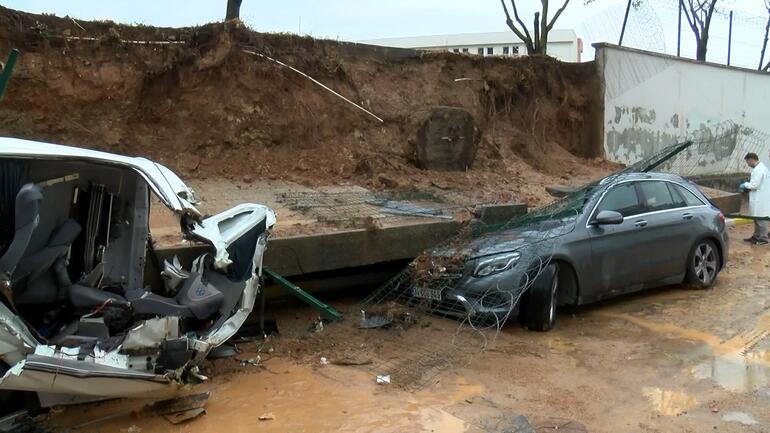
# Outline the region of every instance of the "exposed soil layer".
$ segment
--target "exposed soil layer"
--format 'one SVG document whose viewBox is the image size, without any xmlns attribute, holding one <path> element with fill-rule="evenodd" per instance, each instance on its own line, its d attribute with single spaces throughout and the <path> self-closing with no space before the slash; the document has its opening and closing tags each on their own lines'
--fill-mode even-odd
<svg viewBox="0 0 770 433">
<path fill-rule="evenodd" d="M 600 141 L 592 136 L 600 109 L 593 63 L 567 64 L 546 57 L 488 58 L 448 53 L 423 54 L 406 50 L 386 49 L 283 34 L 259 34 L 234 23 L 175 29 L 119 25 L 109 22 L 87 22 L 47 15 L 36 15 L 0 8 L 0 53 L 16 46 L 23 52 L 4 100 L 0 106 L 0 134 L 69 144 L 156 159 L 187 178 L 244 181 L 259 179 L 291 180 L 308 186 L 345 183 L 361 185 L 375 190 L 426 189 L 457 192 L 474 201 L 527 201 L 538 205 L 547 199 L 540 186 L 550 183 L 575 183 L 612 170 L 616 166 L 603 162 Z M 414 136 L 416 119 L 435 106 L 457 106 L 470 112 L 483 133 L 474 165 L 464 173 L 442 173 L 419 170 L 412 162 L 408 143 Z M 296 67 L 385 120 L 383 124 L 295 72 L 243 50 L 257 51 Z M 164 44 L 141 44 L 128 41 L 152 41 Z"/>
</svg>

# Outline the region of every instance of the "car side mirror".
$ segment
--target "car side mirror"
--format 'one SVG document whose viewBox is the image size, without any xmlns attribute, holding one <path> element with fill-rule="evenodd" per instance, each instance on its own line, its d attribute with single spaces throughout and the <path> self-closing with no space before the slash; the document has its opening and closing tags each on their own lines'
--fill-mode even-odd
<svg viewBox="0 0 770 433">
<path fill-rule="evenodd" d="M 621 224 L 624 220 L 623 215 L 618 212 L 609 210 L 599 211 L 594 221 L 596 225 L 612 225 Z"/>
</svg>

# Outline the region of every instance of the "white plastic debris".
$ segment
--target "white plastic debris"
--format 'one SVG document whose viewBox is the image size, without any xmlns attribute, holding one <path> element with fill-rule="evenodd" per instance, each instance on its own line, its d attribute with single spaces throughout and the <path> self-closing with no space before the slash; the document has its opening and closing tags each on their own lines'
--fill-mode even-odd
<svg viewBox="0 0 770 433">
<path fill-rule="evenodd" d="M 377 384 L 386 385 L 391 383 L 391 376 L 389 375 L 377 375 L 376 378 L 376 382 Z"/>
<path fill-rule="evenodd" d="M 325 357 L 321 357 L 320 360 L 321 365 L 328 365 L 329 363 L 328 359 Z"/>
</svg>

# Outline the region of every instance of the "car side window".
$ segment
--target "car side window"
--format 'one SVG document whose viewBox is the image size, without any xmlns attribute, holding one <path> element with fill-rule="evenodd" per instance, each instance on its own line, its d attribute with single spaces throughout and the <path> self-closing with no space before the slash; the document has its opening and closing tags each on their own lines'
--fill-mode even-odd
<svg viewBox="0 0 770 433">
<path fill-rule="evenodd" d="M 704 205 L 703 201 L 690 191 L 686 188 L 679 185 L 674 184 L 673 187 L 683 199 L 687 206 L 700 206 Z"/>
<path fill-rule="evenodd" d="M 679 208 L 688 206 L 688 205 L 683 196 L 675 189 L 675 185 L 667 182 L 667 186 L 672 197 L 674 201 L 675 206 L 673 207 Z"/>
<path fill-rule="evenodd" d="M 597 208 L 596 213 L 607 210 L 619 212 L 625 217 L 637 214 L 642 212 L 642 207 L 638 197 L 634 183 L 628 182 L 616 186 L 609 190 L 603 198 Z"/>
<path fill-rule="evenodd" d="M 671 209 L 679 207 L 675 202 L 665 182 L 659 181 L 645 181 L 639 183 L 640 191 L 643 198 L 643 204 L 647 212 L 651 212 Z"/>
</svg>

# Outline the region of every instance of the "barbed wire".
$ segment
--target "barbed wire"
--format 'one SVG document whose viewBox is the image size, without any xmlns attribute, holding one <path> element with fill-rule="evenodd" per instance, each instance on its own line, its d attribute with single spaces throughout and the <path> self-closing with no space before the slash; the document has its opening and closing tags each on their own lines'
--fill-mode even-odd
<svg viewBox="0 0 770 433">
<path fill-rule="evenodd" d="M 733 11 L 733 24 L 731 56 L 731 65 L 757 69 L 762 45 L 767 17 L 759 7 L 756 11 L 746 9 L 744 2 L 720 2 L 713 16 L 710 28 L 707 60 L 719 63 L 727 63 L 730 12 Z M 678 0 L 646 0 L 637 8 L 631 8 L 623 42 L 624 46 L 669 54 L 676 54 L 677 47 L 678 11 Z M 589 43 L 602 42 L 618 43 L 625 7 L 624 1 L 608 8 L 583 22 L 580 27 L 581 33 L 587 38 Z M 694 59 L 696 48 L 694 36 L 684 17 L 682 17 L 681 44 L 681 56 Z"/>
</svg>

